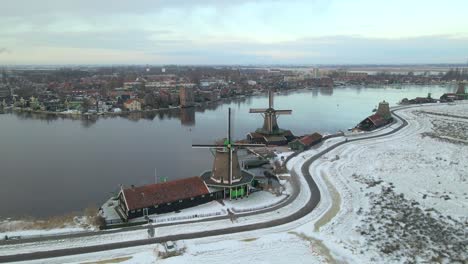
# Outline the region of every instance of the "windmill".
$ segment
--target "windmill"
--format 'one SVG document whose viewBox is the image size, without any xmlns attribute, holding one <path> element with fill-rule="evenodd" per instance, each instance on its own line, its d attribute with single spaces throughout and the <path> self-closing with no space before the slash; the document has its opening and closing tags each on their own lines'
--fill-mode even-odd
<svg viewBox="0 0 468 264">
<path fill-rule="evenodd" d="M 223 139 L 223 142 L 215 144 L 193 144 L 192 148 L 208 148 L 214 150 L 215 159 L 213 165 L 213 169 L 209 178 L 210 179 L 204 179 L 208 186 L 229 187 L 238 184 L 250 183 L 253 179 L 253 175 L 250 179 L 243 179 L 247 176 L 251 176 L 242 171 L 240 167 L 237 153 L 237 149 L 249 147 L 259 147 L 266 146 L 263 144 L 241 144 L 232 142 L 231 131 L 231 107 L 228 110 L 228 117 L 227 138 Z"/>
<path fill-rule="evenodd" d="M 249 113 L 259 113 L 263 115 L 264 121 L 263 127 L 257 131 L 257 132 L 269 135 L 276 134 L 282 132 L 279 128 L 277 122 L 278 116 L 281 115 L 290 115 L 292 112 L 292 110 L 276 110 L 272 107 L 274 107 L 274 100 L 273 96 L 274 96 L 272 89 L 268 91 L 269 101 L 269 107 L 266 109 L 250 109 Z"/>
</svg>

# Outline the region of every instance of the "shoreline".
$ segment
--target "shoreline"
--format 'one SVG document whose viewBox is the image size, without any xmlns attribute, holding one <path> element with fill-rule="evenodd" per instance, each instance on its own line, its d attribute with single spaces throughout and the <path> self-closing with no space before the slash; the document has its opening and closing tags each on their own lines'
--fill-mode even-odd
<svg viewBox="0 0 468 264">
<path fill-rule="evenodd" d="M 101 249 L 100 246 L 96 246 L 88 245 L 84 248 L 63 250 L 59 249 L 55 250 L 53 254 L 45 254 L 40 258 L 56 256 L 55 257 L 72 255 L 103 251 L 112 249 L 132 247 L 136 245 L 146 245 L 169 240 L 179 240 L 209 237 L 216 235 L 222 231 L 223 235 L 234 234 L 242 234 L 238 232 L 244 232 L 256 227 L 257 224 L 248 223 L 245 227 L 241 226 L 237 228 L 225 228 L 218 231 L 217 229 L 191 233 L 177 233 L 172 234 L 161 232 L 157 238 L 140 240 L 132 241 L 133 240 L 104 245 L 106 249 Z M 302 161 L 295 165 L 301 166 L 302 175 L 301 181 L 307 181 L 308 187 L 304 191 L 315 190 L 310 184 L 317 180 L 319 180 L 319 189 L 313 192 L 324 192 L 324 196 L 319 201 L 323 199 L 326 203 L 327 197 L 327 190 L 320 190 L 320 180 L 311 174 L 312 174 L 310 165 L 325 154 L 330 155 L 334 149 L 339 150 L 339 147 L 345 144 L 352 148 L 354 144 L 347 145 L 347 142 L 360 141 L 364 144 L 374 143 L 376 142 L 367 140 L 380 137 L 379 141 L 385 141 L 392 140 L 394 136 L 386 137 L 392 134 L 402 136 L 401 133 L 395 133 L 408 125 L 404 118 L 402 118 L 403 123 L 396 128 L 394 126 L 390 126 L 383 130 L 376 133 L 371 133 L 364 137 L 355 138 L 349 141 L 337 143 L 323 151 L 322 151 L 311 157 L 307 156 L 307 160 L 304 155 L 304 161 L 301 157 L 296 161 Z M 296 230 L 304 231 L 304 228 L 311 227 L 314 222 L 320 218 L 320 209 L 323 205 L 321 201 L 317 208 L 310 204 L 310 199 L 307 204 L 298 211 L 289 217 L 271 220 L 260 225 L 260 230 L 271 231 L 275 230 L 264 228 L 271 228 L 276 227 L 283 229 L 285 225 L 292 226 L 302 223 L 299 227 L 294 227 L 290 230 Z M 11 255 L 12 258 L 18 257 L 24 260 L 31 254 L 25 253 L 17 255 Z M 332 247 L 332 255 L 338 254 L 338 257 L 344 257 L 339 252 L 335 252 L 336 247 Z M 417 105 L 412 107 L 397 107 L 399 111 L 408 108 L 417 108 Z M 329 242 L 335 245 L 333 241 L 328 241 L 324 246 L 330 248 Z M 297 221 L 289 221 L 284 224 L 282 220 L 292 219 Z M 316 234 L 311 236 L 316 239 Z M 407 131 L 403 135 L 408 132 L 407 129 L 401 131 Z M 325 238 L 320 235 L 319 238 Z M 325 231 L 329 228 L 326 226 Z M 392 113 L 397 110 L 395 108 Z M 39 254 L 43 252 L 35 252 Z M 337 220 L 334 217 L 333 221 Z M 311 219 L 312 216 L 316 218 Z M 395 115 L 399 118 L 402 117 Z M 304 215 L 301 213 L 307 213 Z M 103 243 L 101 241 L 99 245 Z M 299 216 L 299 218 L 294 217 Z"/>
<path fill-rule="evenodd" d="M 199 103 L 195 103 L 195 106 L 184 108 L 178 106 L 146 110 L 132 111 L 112 112 L 90 113 L 84 113 L 78 112 L 74 113 L 58 112 L 37 110 L 33 110 L 29 108 L 22 108 L 9 106 L 3 109 L 3 113 L 25 113 L 61 117 L 73 119 L 86 119 L 104 117 L 127 117 L 133 114 L 148 114 L 173 111 L 177 110 L 180 111 L 183 109 L 195 109 L 193 110 L 201 109 L 203 110 L 214 105 L 218 106 L 222 104 L 238 100 L 251 98 L 258 96 L 265 96 L 261 93 L 259 94 L 250 94 L 242 95 L 226 98 L 221 98 L 215 101 L 211 101 Z M 430 84 L 377 84 L 357 85 L 353 84 L 343 85 L 337 85 L 333 87 L 309 87 L 295 88 L 277 91 L 276 93 L 283 94 L 287 94 L 290 92 L 304 92 L 313 90 L 324 89 L 358 88 L 372 88 L 370 89 L 389 88 L 400 89 L 405 86 L 430 86 L 428 87 L 437 86 L 444 87 L 452 85 L 451 81 L 446 83 Z"/>
</svg>

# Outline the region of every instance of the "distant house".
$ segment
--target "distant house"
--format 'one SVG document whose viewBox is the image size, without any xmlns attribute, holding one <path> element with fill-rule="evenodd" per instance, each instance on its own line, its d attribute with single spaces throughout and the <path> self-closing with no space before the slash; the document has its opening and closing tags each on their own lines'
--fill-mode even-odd
<svg viewBox="0 0 468 264">
<path fill-rule="evenodd" d="M 281 134 L 277 135 L 265 135 L 260 133 L 254 132 L 250 132 L 252 133 L 247 134 L 247 140 L 252 143 L 258 144 L 277 145 L 283 145 L 287 144 L 288 140 L 289 139 L 285 136 Z"/>
<path fill-rule="evenodd" d="M 370 131 L 388 124 L 392 122 L 393 118 L 391 114 L 388 102 L 384 101 L 379 103 L 379 106 L 375 114 L 372 115 L 368 117 L 359 123 L 356 127 L 357 129 L 365 131 Z"/>
<path fill-rule="evenodd" d="M 124 106 L 127 110 L 132 111 L 141 111 L 142 107 L 142 105 L 140 101 L 136 99 L 128 99 L 128 100 L 124 102 Z"/>
<path fill-rule="evenodd" d="M 458 100 L 458 95 L 454 93 L 447 93 L 443 94 L 440 98 L 440 101 L 443 102 L 453 102 L 454 100 Z"/>
<path fill-rule="evenodd" d="M 379 115 L 379 114 L 375 114 L 370 116 L 365 119 L 359 124 L 357 128 L 358 128 L 365 131 L 370 131 L 383 126 L 389 123 L 393 120 L 392 118 L 386 119 Z"/>
<path fill-rule="evenodd" d="M 272 135 L 268 135 L 256 132 L 252 132 L 248 134 L 247 135 L 247 140 L 251 143 L 261 144 L 274 145 L 285 145 L 289 142 L 295 139 L 295 137 L 290 130 L 286 130 L 281 133 L 282 134 Z"/>
<path fill-rule="evenodd" d="M 209 202 L 215 199 L 215 195 L 209 191 L 208 187 L 200 177 L 192 177 L 190 178 L 182 179 L 163 183 L 146 185 L 138 187 L 122 188 L 118 196 L 119 204 L 116 209 L 119 215 L 126 220 L 134 218 L 147 216 L 153 214 L 158 214 L 171 212 L 179 210 Z"/>
<path fill-rule="evenodd" d="M 314 133 L 310 135 L 307 135 L 299 139 L 297 139 L 289 143 L 288 146 L 293 150 L 298 151 L 302 151 L 320 142 L 321 142 L 322 138 L 323 138 L 321 134 L 317 133 Z"/>
<path fill-rule="evenodd" d="M 254 132 L 252 132 L 247 135 L 247 139 L 250 143 L 259 144 L 264 144 L 265 142 L 264 136 L 262 134 Z"/>
</svg>

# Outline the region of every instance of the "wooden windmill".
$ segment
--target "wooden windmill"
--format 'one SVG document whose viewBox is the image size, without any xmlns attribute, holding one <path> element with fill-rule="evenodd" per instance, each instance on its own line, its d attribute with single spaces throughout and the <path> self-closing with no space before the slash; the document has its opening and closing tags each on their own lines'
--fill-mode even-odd
<svg viewBox="0 0 468 264">
<path fill-rule="evenodd" d="M 233 185 L 242 181 L 243 177 L 243 174 L 239 164 L 237 150 L 241 148 L 252 147 L 257 147 L 266 146 L 263 144 L 240 144 L 232 142 L 231 133 L 231 107 L 228 110 L 228 118 L 227 137 L 222 142 L 214 144 L 193 144 L 192 147 L 197 148 L 208 148 L 214 150 L 215 159 L 213 164 L 213 168 L 211 172 L 211 179 L 216 185 L 228 187 Z"/>
<path fill-rule="evenodd" d="M 272 90 L 268 90 L 269 100 L 269 107 L 266 109 L 250 109 L 249 113 L 261 113 L 264 118 L 264 123 L 262 128 L 257 131 L 259 133 L 271 135 L 280 132 L 280 130 L 277 123 L 277 119 L 279 115 L 290 115 L 292 112 L 292 110 L 275 110 L 274 107 L 274 95 Z"/>
</svg>

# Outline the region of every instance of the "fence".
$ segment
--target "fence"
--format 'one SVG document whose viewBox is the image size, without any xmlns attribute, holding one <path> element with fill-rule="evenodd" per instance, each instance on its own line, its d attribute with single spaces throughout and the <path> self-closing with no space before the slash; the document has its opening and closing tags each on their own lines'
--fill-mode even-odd
<svg viewBox="0 0 468 264">
<path fill-rule="evenodd" d="M 108 225 L 112 225 L 125 223 L 120 219 L 112 219 L 110 220 L 105 220 L 107 226 Z"/>
<path fill-rule="evenodd" d="M 246 208 L 238 209 L 234 207 L 232 209 L 233 212 L 236 213 L 243 213 L 247 212 L 256 211 L 273 207 L 282 203 L 290 197 L 290 195 L 286 195 L 285 197 L 275 203 L 267 205 L 259 206 L 250 208 Z"/>
<path fill-rule="evenodd" d="M 227 214 L 225 210 L 222 210 L 221 212 L 194 214 L 195 215 L 181 216 L 177 217 L 163 218 L 159 219 L 159 218 L 150 218 L 153 222 L 154 223 L 175 222 L 174 221 L 188 220 L 192 219 L 201 218 L 211 217 L 225 215 Z"/>
</svg>

